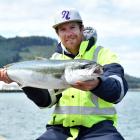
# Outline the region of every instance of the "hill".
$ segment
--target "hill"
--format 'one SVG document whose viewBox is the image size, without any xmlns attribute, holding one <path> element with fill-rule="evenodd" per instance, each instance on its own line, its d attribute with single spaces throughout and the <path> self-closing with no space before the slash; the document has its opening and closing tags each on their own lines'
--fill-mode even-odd
<svg viewBox="0 0 140 140">
<path fill-rule="evenodd" d="M 129 74 L 125 74 L 125 77 L 128 83 L 129 89 L 140 89 L 140 78 L 128 75 Z"/>
<path fill-rule="evenodd" d="M 55 50 L 56 44 L 58 43 L 57 40 L 49 37 L 39 36 L 21 37 L 7 38 L 0 36 L 0 67 L 2 67 L 7 64 L 20 61 L 35 59 L 37 57 L 42 57 L 49 58 Z M 125 74 L 125 77 L 128 82 L 129 88 L 140 88 L 140 78 L 139 78 Z"/>
<path fill-rule="evenodd" d="M 51 54 L 55 51 L 56 43 L 57 45 L 57 40 L 49 37 L 34 36 L 28 37 L 19 37 L 9 38 L 5 38 L 1 36 L 0 37 L 0 67 L 1 67 L 9 63 L 21 61 L 26 60 L 35 59 L 37 57 L 47 57 L 47 58 L 51 56 Z"/>
</svg>

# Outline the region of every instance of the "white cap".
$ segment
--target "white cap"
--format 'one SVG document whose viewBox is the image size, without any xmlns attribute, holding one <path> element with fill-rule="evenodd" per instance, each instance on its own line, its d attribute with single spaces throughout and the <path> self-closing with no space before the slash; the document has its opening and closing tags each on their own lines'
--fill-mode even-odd
<svg viewBox="0 0 140 140">
<path fill-rule="evenodd" d="M 55 18 L 53 28 L 55 28 L 59 25 L 63 23 L 74 21 L 77 21 L 82 22 L 82 19 L 78 11 L 74 9 L 68 9 L 70 10 L 65 9 L 67 10 L 62 10 L 59 12 L 58 13 Z"/>
</svg>

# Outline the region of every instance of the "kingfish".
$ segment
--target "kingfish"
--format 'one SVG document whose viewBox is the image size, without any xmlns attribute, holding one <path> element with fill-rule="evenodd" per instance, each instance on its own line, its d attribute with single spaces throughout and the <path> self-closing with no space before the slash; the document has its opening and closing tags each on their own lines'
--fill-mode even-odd
<svg viewBox="0 0 140 140">
<path fill-rule="evenodd" d="M 78 81 L 83 81 L 92 80 L 96 79 L 102 75 L 103 71 L 103 70 L 102 66 L 93 61 L 87 60 L 76 59 L 72 60 L 34 60 L 18 62 L 9 64 L 10 65 L 5 66 L 6 70 L 7 70 L 7 74 L 9 78 L 17 83 L 22 87 L 33 87 L 45 89 L 65 89 L 76 83 Z"/>
</svg>

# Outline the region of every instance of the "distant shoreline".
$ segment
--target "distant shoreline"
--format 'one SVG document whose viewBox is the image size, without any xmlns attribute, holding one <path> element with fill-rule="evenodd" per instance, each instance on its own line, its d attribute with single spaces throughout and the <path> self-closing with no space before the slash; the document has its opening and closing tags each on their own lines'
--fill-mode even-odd
<svg viewBox="0 0 140 140">
<path fill-rule="evenodd" d="M 0 90 L 0 93 L 10 93 L 23 92 L 23 90 Z M 134 88 L 132 89 L 127 90 L 130 91 L 140 92 L 140 88 Z"/>
<path fill-rule="evenodd" d="M 129 91 L 140 91 L 140 88 L 132 88 L 134 89 L 129 89 Z"/>
<path fill-rule="evenodd" d="M 8 93 L 19 92 L 23 92 L 23 90 L 0 90 L 0 93 Z"/>
</svg>

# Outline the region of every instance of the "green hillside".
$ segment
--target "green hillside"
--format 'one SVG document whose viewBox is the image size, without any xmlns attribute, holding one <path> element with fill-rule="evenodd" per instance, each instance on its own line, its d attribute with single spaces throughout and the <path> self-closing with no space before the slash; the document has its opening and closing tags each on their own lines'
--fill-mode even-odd
<svg viewBox="0 0 140 140">
<path fill-rule="evenodd" d="M 129 89 L 140 89 L 140 78 L 139 78 L 132 76 L 131 76 L 127 74 L 125 74 L 125 77 L 128 83 Z"/>
<path fill-rule="evenodd" d="M 1 67 L 9 63 L 25 60 L 35 59 L 37 57 L 45 57 L 47 58 L 51 56 L 51 55 L 55 50 L 56 45 L 58 40 L 47 37 L 34 36 L 28 37 L 19 37 L 9 38 L 5 38 L 1 36 L 0 37 L 0 67 Z"/>
</svg>

